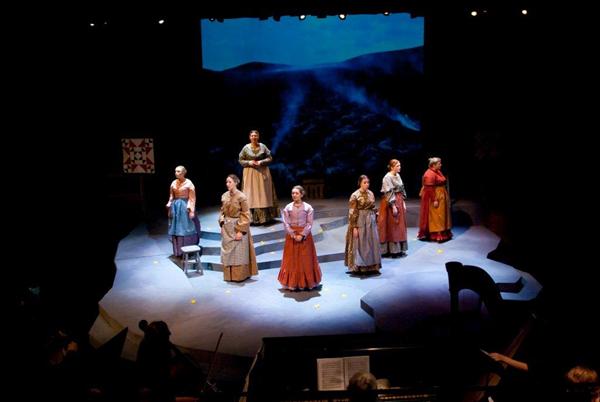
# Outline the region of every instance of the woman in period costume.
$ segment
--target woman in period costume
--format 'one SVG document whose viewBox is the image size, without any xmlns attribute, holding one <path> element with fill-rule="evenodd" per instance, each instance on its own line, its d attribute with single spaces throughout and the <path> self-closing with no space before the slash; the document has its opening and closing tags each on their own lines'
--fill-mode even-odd
<svg viewBox="0 0 600 402">
<path fill-rule="evenodd" d="M 346 237 L 345 258 L 345 264 L 352 273 L 377 273 L 381 267 L 380 243 L 377 228 L 377 224 L 374 194 L 369 189 L 370 179 L 365 175 L 361 175 L 359 179 L 359 189 L 354 192 L 350 197 L 349 204 L 349 223 Z"/>
<path fill-rule="evenodd" d="M 452 239 L 450 208 L 450 199 L 446 188 L 447 180 L 440 170 L 442 165 L 440 157 L 429 158 L 429 167 L 423 176 L 422 187 L 420 192 L 421 200 L 418 238 L 419 240 L 443 242 Z"/>
<path fill-rule="evenodd" d="M 311 205 L 301 200 L 306 191 L 300 186 L 294 186 L 291 193 L 293 201 L 284 208 L 282 215 L 286 236 L 281 268 L 278 276 L 278 280 L 284 288 L 292 290 L 313 289 L 319 285 L 322 276 L 311 231 L 313 222 L 314 211 Z"/>
<path fill-rule="evenodd" d="M 397 258 L 405 255 L 408 248 L 407 241 L 406 210 L 406 192 L 400 175 L 401 165 L 397 159 L 392 159 L 388 164 L 389 171 L 383 178 L 381 191 L 382 195 L 378 219 L 378 232 L 380 237 L 380 241 L 382 257 L 388 257 Z"/>
<path fill-rule="evenodd" d="M 181 246 L 196 245 L 199 243 L 200 225 L 198 218 L 195 213 L 195 206 L 196 200 L 195 187 L 191 180 L 185 178 L 187 172 L 184 166 L 176 166 L 175 171 L 176 179 L 170 184 L 170 196 L 166 206 L 168 210 L 169 222 L 168 234 L 172 237 L 173 254 L 178 257 L 182 256 Z"/>
<path fill-rule="evenodd" d="M 272 158 L 270 150 L 263 144 L 259 142 L 260 133 L 256 130 L 252 130 L 249 135 L 250 143 L 244 146 L 239 155 L 239 162 L 243 168 L 243 182 L 242 191 L 248 198 L 248 203 L 251 213 L 251 224 L 264 224 L 270 222 L 279 214 L 278 210 L 276 193 L 268 164 L 272 162 Z"/>
<path fill-rule="evenodd" d="M 236 175 L 230 174 L 226 180 L 226 185 L 228 190 L 221 196 L 221 214 L 219 218 L 219 222 L 221 229 L 222 244 L 221 249 L 221 261 L 223 266 L 224 280 L 240 282 L 254 275 L 258 275 L 257 263 L 251 234 L 249 229 L 250 215 L 247 199 L 244 193 L 238 190 L 239 179 Z"/>
</svg>

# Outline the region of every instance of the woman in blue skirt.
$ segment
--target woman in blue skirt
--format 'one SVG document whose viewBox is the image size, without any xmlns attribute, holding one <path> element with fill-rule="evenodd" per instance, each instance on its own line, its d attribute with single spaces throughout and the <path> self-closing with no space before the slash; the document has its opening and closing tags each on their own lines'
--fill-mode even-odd
<svg viewBox="0 0 600 402">
<path fill-rule="evenodd" d="M 196 197 L 194 183 L 185 177 L 187 172 L 184 166 L 176 166 L 175 171 L 176 179 L 171 183 L 169 200 L 166 206 L 168 208 L 169 220 L 169 227 L 168 234 L 172 236 L 173 254 L 178 257 L 182 256 L 181 246 L 195 245 L 199 244 L 200 224 L 195 212 Z"/>
</svg>

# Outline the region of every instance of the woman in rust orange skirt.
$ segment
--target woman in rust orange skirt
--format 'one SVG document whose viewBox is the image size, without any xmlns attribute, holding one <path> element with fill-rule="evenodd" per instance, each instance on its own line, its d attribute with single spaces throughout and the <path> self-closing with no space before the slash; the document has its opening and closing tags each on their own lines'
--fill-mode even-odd
<svg viewBox="0 0 600 402">
<path fill-rule="evenodd" d="M 382 257 L 387 257 L 396 258 L 405 256 L 408 249 L 407 238 L 406 213 L 406 204 L 405 206 L 406 192 L 400 175 L 401 165 L 397 159 L 392 159 L 388 164 L 388 173 L 383 177 L 381 190 L 382 196 L 378 219 L 378 228 Z"/>
<path fill-rule="evenodd" d="M 311 205 L 302 201 L 305 191 L 301 186 L 294 186 L 291 193 L 293 201 L 284 208 L 282 214 L 286 236 L 281 269 L 278 276 L 278 280 L 285 289 L 294 290 L 312 289 L 319 286 L 322 276 L 311 231 L 313 222 L 314 211 Z"/>
</svg>

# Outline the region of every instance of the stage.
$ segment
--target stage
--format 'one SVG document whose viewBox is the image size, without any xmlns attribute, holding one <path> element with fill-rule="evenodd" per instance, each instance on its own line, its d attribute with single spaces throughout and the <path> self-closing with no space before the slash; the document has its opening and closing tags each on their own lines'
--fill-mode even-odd
<svg viewBox="0 0 600 402">
<path fill-rule="evenodd" d="M 384 260 L 380 276 L 354 277 L 347 274 L 343 263 L 344 243 L 347 226 L 347 200 L 343 199 L 309 200 L 316 212 L 313 233 L 323 274 L 322 287 L 314 291 L 292 292 L 283 290 L 277 280 L 284 238 L 282 224 L 251 228 L 259 264 L 259 275 L 242 283 L 226 283 L 220 270 L 218 208 L 200 210 L 203 275 L 190 270 L 185 276 L 177 261 L 171 258 L 172 248 L 167 232 L 167 219 L 150 225 L 140 225 L 120 242 L 115 258 L 117 270 L 112 289 L 99 302 L 100 313 L 89 332 L 93 346 L 101 346 L 125 327 L 129 329 L 122 356 L 134 360 L 142 334 L 138 327 L 139 320 L 163 320 L 170 326 L 172 343 L 185 349 L 200 352 L 213 350 L 220 333 L 224 334 L 219 350 L 222 354 L 247 357 L 256 355 L 263 337 L 369 333 L 379 331 L 408 331 L 425 319 L 448 315 L 450 303 L 447 275 L 444 264 L 448 261 L 458 261 L 484 268 L 503 289 L 502 298 L 518 301 L 533 300 L 542 288 L 535 278 L 510 266 L 487 259 L 486 255 L 496 248 L 500 238 L 481 225 L 476 205 L 460 201 L 453 204 L 454 230 L 454 239 L 442 244 L 417 241 L 418 199 L 407 202 L 409 246 L 408 257 Z"/>
</svg>

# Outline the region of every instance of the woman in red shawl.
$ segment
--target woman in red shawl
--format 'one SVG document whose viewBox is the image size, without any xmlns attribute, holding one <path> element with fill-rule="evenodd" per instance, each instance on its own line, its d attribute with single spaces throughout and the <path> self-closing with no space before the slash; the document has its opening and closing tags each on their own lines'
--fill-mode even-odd
<svg viewBox="0 0 600 402">
<path fill-rule="evenodd" d="M 446 185 L 447 180 L 440 170 L 442 165 L 440 157 L 429 158 L 429 169 L 423 174 L 422 187 L 420 193 L 421 201 L 418 239 L 442 242 L 452 239 L 450 209 L 450 201 Z"/>
</svg>

